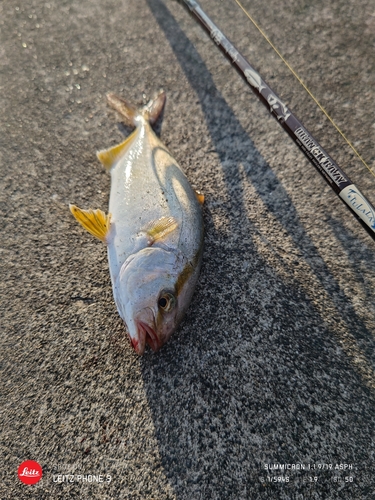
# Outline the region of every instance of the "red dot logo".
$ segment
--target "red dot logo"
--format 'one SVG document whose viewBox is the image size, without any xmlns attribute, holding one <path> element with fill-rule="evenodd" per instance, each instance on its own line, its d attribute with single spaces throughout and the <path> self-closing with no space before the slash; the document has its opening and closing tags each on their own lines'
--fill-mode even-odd
<svg viewBox="0 0 375 500">
<path fill-rule="evenodd" d="M 21 481 L 26 484 L 32 485 L 37 483 L 42 477 L 42 468 L 38 462 L 31 460 L 27 460 L 20 465 L 18 469 L 18 476 Z"/>
</svg>

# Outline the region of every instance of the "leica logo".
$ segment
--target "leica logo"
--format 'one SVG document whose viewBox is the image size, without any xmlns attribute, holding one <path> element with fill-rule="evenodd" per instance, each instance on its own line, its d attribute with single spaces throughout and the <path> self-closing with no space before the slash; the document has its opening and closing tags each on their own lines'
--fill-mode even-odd
<svg viewBox="0 0 375 500">
<path fill-rule="evenodd" d="M 40 474 L 37 470 L 33 469 L 29 470 L 27 467 L 25 467 L 20 475 L 20 476 L 24 476 L 33 477 L 40 476 Z"/>
<path fill-rule="evenodd" d="M 18 469 L 18 477 L 23 483 L 31 485 L 37 483 L 41 479 L 42 475 L 42 469 L 39 463 L 35 461 L 31 460 L 27 460 L 20 465 Z"/>
</svg>

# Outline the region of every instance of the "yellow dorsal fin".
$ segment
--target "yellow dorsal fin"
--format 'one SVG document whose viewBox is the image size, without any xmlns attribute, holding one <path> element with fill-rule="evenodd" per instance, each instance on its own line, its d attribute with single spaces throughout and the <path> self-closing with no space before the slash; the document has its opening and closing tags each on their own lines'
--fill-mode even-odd
<svg viewBox="0 0 375 500">
<path fill-rule="evenodd" d="M 195 194 L 198 201 L 201 205 L 203 205 L 205 198 L 204 194 L 197 190 L 195 190 Z"/>
<path fill-rule="evenodd" d="M 71 212 L 77 221 L 89 232 L 94 236 L 106 243 L 106 238 L 109 232 L 110 228 L 110 220 L 111 216 L 110 214 L 106 215 L 103 211 L 99 209 L 95 210 L 90 209 L 88 210 L 83 210 L 74 205 L 69 204 L 69 207 Z"/>
<path fill-rule="evenodd" d="M 111 148 L 97 152 L 97 156 L 99 160 L 105 168 L 110 169 L 119 159 L 126 150 L 131 143 L 134 138 L 136 130 L 121 143 Z"/>
<path fill-rule="evenodd" d="M 152 245 L 155 241 L 160 240 L 164 238 L 178 227 L 178 223 L 175 218 L 171 216 L 172 217 L 161 217 L 160 219 L 152 221 L 146 226 L 145 230 L 147 235 L 149 239 L 149 244 Z"/>
</svg>

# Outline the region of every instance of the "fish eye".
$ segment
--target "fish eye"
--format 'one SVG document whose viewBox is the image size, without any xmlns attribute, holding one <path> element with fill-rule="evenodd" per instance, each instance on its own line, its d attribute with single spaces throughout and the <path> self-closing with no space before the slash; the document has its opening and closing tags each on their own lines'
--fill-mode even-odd
<svg viewBox="0 0 375 500">
<path fill-rule="evenodd" d="M 165 312 L 168 312 L 173 309 L 174 305 L 175 307 L 176 300 L 173 294 L 169 292 L 163 292 L 160 296 L 158 301 L 158 305 L 160 309 L 161 309 Z"/>
</svg>

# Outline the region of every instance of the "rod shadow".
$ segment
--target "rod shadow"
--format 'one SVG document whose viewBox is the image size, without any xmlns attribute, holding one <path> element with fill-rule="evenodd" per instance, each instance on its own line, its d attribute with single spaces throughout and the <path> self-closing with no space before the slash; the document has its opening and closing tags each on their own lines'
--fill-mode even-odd
<svg viewBox="0 0 375 500">
<path fill-rule="evenodd" d="M 212 141 L 220 160 L 230 201 L 222 206 L 236 235 L 234 240 L 216 231 L 210 220 L 211 215 L 206 206 L 206 246 L 201 278 L 188 314 L 178 335 L 156 355 L 146 354 L 141 363 L 145 387 L 155 426 L 161 458 L 166 474 L 178 498 L 254 498 L 264 491 L 258 480 L 260 464 L 266 460 L 285 462 L 306 456 L 319 460 L 324 456 L 341 460 L 344 453 L 358 460 L 370 459 L 372 418 L 375 408 L 372 394 L 354 371 L 350 361 L 337 344 L 315 306 L 300 287 L 285 283 L 261 257 L 251 237 L 252 225 L 246 216 L 242 164 L 247 177 L 268 210 L 284 228 L 339 311 L 361 350 L 373 366 L 374 359 L 372 335 L 322 258 L 300 221 L 291 199 L 253 143 L 215 85 L 204 61 L 161 0 L 146 0 L 150 10 L 164 33 L 191 86 L 198 96 Z M 342 387 L 336 382 L 344 378 L 346 382 L 347 401 L 342 402 Z M 357 443 L 346 439 L 348 427 L 358 438 Z M 309 430 L 312 421 L 319 429 L 314 436 Z M 272 290 L 262 290 L 265 282 L 275 285 Z M 363 446 L 356 447 L 362 441 L 369 449 L 363 455 Z M 326 422 L 334 422 L 335 436 Z M 254 263 L 248 261 L 254 255 Z"/>
<path fill-rule="evenodd" d="M 365 345 L 373 338 L 371 333 L 356 312 L 347 296 L 334 277 L 301 223 L 292 201 L 274 173 L 259 152 L 225 100 L 217 89 L 209 72 L 198 52 L 179 26 L 161 0 L 146 0 L 152 13 L 165 34 L 190 84 L 198 96 L 215 149 L 219 157 L 230 197 L 229 203 L 222 206 L 234 227 L 238 222 L 238 218 L 233 215 L 233 205 L 240 209 L 242 214 L 245 214 L 245 203 L 240 168 L 240 164 L 244 165 L 246 175 L 267 208 L 286 230 L 321 284 L 322 288 L 329 294 L 338 310 L 342 310 L 342 304 L 345 303 L 345 321 L 364 350 L 367 357 L 373 360 L 373 349 Z M 352 238 L 346 233 L 346 238 L 338 237 L 341 243 L 351 255 Z M 373 252 L 362 247 L 366 261 L 373 267 L 375 262 Z M 244 235 L 253 229 L 251 225 L 244 228 Z M 217 120 L 218 115 L 223 119 Z M 356 263 L 352 258 L 352 265 Z"/>
</svg>

